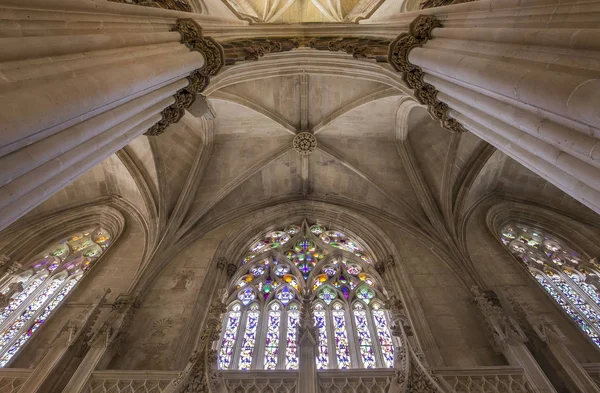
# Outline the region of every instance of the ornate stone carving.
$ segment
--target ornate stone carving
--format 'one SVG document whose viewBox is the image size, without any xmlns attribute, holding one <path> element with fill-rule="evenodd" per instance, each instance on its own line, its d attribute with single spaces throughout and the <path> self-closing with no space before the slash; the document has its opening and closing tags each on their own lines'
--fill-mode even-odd
<svg viewBox="0 0 600 393">
<path fill-rule="evenodd" d="M 217 356 L 216 351 L 212 349 L 213 342 L 218 339 L 221 326 L 222 314 L 226 312 L 226 305 L 218 299 L 213 302 L 208 313 L 206 325 L 201 334 L 198 349 L 192 353 L 187 366 L 169 386 L 163 392 L 192 393 L 216 392 L 219 382 L 219 378 L 214 369 L 216 364 Z"/>
<path fill-rule="evenodd" d="M 227 274 L 228 278 L 234 277 L 232 276 L 237 272 L 237 267 L 235 264 L 229 263 L 227 265 Z"/>
<path fill-rule="evenodd" d="M 382 261 L 377 261 L 374 266 L 375 270 L 381 275 L 383 276 L 385 272 L 386 268 L 385 263 Z"/>
<path fill-rule="evenodd" d="M 427 0 L 420 4 L 420 9 L 425 9 L 438 7 L 451 5 L 464 3 L 468 2 L 477 1 L 475 0 Z"/>
<path fill-rule="evenodd" d="M 540 316 L 535 312 L 529 303 L 518 299 L 518 297 L 512 293 L 507 293 L 506 297 L 519 324 L 529 339 L 538 338 L 543 342 L 547 342 L 549 333 L 560 340 L 564 340 L 565 338 L 564 334 L 560 331 L 556 324 L 546 316 Z"/>
<path fill-rule="evenodd" d="M 441 125 L 445 128 L 453 132 L 465 132 L 464 127 L 454 119 L 450 118 L 448 114 L 449 109 L 448 105 L 442 102 L 437 99 L 437 89 L 432 85 L 423 81 L 424 73 L 421 68 L 410 63 L 408 57 L 411 50 L 417 47 L 420 47 L 431 38 L 431 33 L 434 28 L 442 26 L 441 22 L 433 15 L 420 15 L 411 23 L 408 33 L 403 33 L 390 45 L 388 58 L 390 63 L 398 71 L 403 73 L 402 78 L 409 88 L 413 89 L 415 97 L 421 103 L 427 105 L 428 111 L 432 117 L 440 121 Z"/>
<path fill-rule="evenodd" d="M 315 343 L 318 337 L 318 329 L 315 323 L 313 316 L 313 304 L 312 299 L 308 290 L 304 290 L 303 295 L 302 302 L 302 306 L 299 323 L 298 330 L 300 339 L 306 334 L 309 334 L 312 338 Z"/>
<path fill-rule="evenodd" d="M 223 42 L 221 43 L 225 56 L 225 65 L 231 65 L 241 61 L 254 61 L 265 55 L 270 53 L 285 52 L 300 47 L 300 41 L 294 38 L 250 38 Z"/>
<path fill-rule="evenodd" d="M 205 62 L 203 68 L 199 70 L 206 77 L 214 76 L 221 70 L 224 65 L 224 54 L 222 46 L 210 37 L 204 37 L 202 33 L 202 28 L 192 19 L 178 19 L 176 29 L 182 36 L 182 43 L 186 45 L 190 50 L 200 52 L 204 56 Z"/>
<path fill-rule="evenodd" d="M 114 2 L 121 3 L 159 8 L 188 12 L 192 12 L 191 6 L 187 0 L 109 0 Z"/>
<path fill-rule="evenodd" d="M 223 270 L 227 267 L 228 263 L 227 264 L 227 259 L 223 257 L 219 257 L 217 260 L 217 264 L 216 265 L 218 270 Z"/>
<path fill-rule="evenodd" d="M 4 267 L 11 259 L 11 258 L 5 255 L 0 255 L 0 268 Z"/>
<path fill-rule="evenodd" d="M 191 50 L 201 52 L 205 60 L 204 66 L 200 69 L 192 71 L 188 77 L 189 84 L 186 88 L 180 90 L 174 95 L 175 103 L 161 111 L 161 119 L 144 134 L 148 136 L 157 136 L 163 133 L 170 124 L 176 123 L 185 115 L 185 109 L 190 107 L 195 100 L 197 94 L 201 93 L 208 84 L 211 76 L 216 75 L 222 68 L 224 64 L 223 50 L 219 44 L 213 39 L 209 37 L 203 37 L 201 28 L 193 19 L 178 19 L 175 30 L 181 34 L 183 43 Z"/>
<path fill-rule="evenodd" d="M 6 273 L 9 275 L 11 275 L 17 273 L 22 267 L 22 266 L 19 262 L 15 261 L 12 261 L 8 266 L 6 269 Z"/>
<path fill-rule="evenodd" d="M 293 148 L 301 155 L 308 155 L 312 153 L 316 149 L 317 145 L 317 141 L 315 136 L 309 132 L 300 132 L 294 137 L 293 142 Z"/>
<path fill-rule="evenodd" d="M 395 261 L 393 256 L 391 255 L 387 255 L 384 260 L 386 267 L 392 268 L 395 267 Z"/>
<path fill-rule="evenodd" d="M 128 295 L 119 295 L 112 306 L 112 310 L 107 319 L 99 328 L 98 330 L 90 340 L 92 342 L 100 342 L 102 339 L 107 347 L 111 346 L 118 352 L 122 343 L 126 340 L 135 311 L 139 308 L 140 303 L 136 296 Z"/>
<path fill-rule="evenodd" d="M 193 270 L 192 270 L 186 269 L 188 270 L 183 270 L 178 272 L 174 278 L 173 278 L 175 283 L 174 287 L 170 289 L 172 290 L 185 290 L 187 289 L 187 285 L 191 283 L 193 280 L 195 274 Z"/>
<path fill-rule="evenodd" d="M 316 37 L 310 39 L 307 43 L 309 47 L 319 50 L 338 51 L 342 51 L 352 55 L 354 58 L 365 59 L 373 59 L 379 62 L 387 62 L 388 48 L 391 40 L 380 38 L 358 37 Z"/>
<path fill-rule="evenodd" d="M 528 340 L 525 335 L 514 318 L 510 317 L 503 309 L 496 295 L 493 291 L 481 291 L 476 285 L 471 288 L 473 296 L 473 300 L 483 316 L 486 327 L 486 334 L 491 344 L 497 352 L 502 353 L 506 345 L 519 343 L 523 343 Z"/>
</svg>

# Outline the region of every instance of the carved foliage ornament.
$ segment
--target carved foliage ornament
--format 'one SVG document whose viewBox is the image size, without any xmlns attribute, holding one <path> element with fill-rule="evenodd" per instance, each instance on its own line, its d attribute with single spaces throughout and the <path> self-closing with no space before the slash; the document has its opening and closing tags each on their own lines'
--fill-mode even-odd
<svg viewBox="0 0 600 393">
<path fill-rule="evenodd" d="M 294 137 L 293 142 L 293 148 L 301 155 L 309 155 L 315 150 L 317 146 L 317 142 L 316 137 L 312 134 L 308 132 L 300 132 Z"/>
<path fill-rule="evenodd" d="M 433 85 L 424 82 L 424 73 L 421 68 L 412 64 L 408 59 L 410 51 L 416 47 L 420 47 L 431 38 L 431 33 L 434 28 L 442 26 L 441 22 L 433 15 L 420 15 L 411 23 L 408 33 L 403 33 L 390 45 L 388 58 L 392 66 L 398 71 L 403 73 L 402 78 L 409 88 L 413 89 L 415 96 L 420 103 L 427 105 L 428 111 L 432 117 L 440 121 L 441 125 L 445 128 L 453 132 L 465 132 L 464 127 L 454 119 L 450 118 L 448 114 L 449 110 L 448 105 L 438 100 L 437 95 L 438 92 Z"/>
<path fill-rule="evenodd" d="M 196 22 L 191 19 L 178 19 L 175 30 L 181 34 L 182 41 L 190 50 L 200 52 L 204 56 L 205 62 L 204 66 L 200 69 L 192 71 L 188 77 L 188 86 L 178 91 L 174 96 L 175 102 L 161 112 L 162 119 L 148 130 L 144 135 L 151 136 L 156 136 L 162 134 L 169 125 L 177 122 L 182 118 L 185 113 L 185 109 L 190 107 L 196 99 L 196 95 L 202 92 L 206 87 L 210 81 L 210 77 L 215 75 L 220 71 L 224 64 L 224 59 L 223 50 L 215 40 L 209 37 L 203 37 L 201 28 Z"/>
<path fill-rule="evenodd" d="M 180 11 L 188 12 L 192 12 L 192 9 L 190 5 L 187 0 L 109 0 L 114 2 L 121 3 L 143 6 L 173 10 Z"/>
</svg>

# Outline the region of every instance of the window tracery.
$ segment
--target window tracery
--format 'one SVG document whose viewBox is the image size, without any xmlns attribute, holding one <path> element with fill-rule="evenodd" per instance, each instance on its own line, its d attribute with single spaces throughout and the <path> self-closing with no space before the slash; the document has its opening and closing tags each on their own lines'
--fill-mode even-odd
<svg viewBox="0 0 600 393">
<path fill-rule="evenodd" d="M 513 223 L 504 227 L 501 231 L 501 241 L 514 255 L 528 267 L 530 272 L 542 287 L 575 322 L 596 345 L 600 346 L 600 297 L 597 287 L 599 274 L 596 266 L 587 264 L 580 255 L 561 240 L 550 234 L 530 226 L 519 223 Z"/>
<path fill-rule="evenodd" d="M 0 313 L 0 367 L 6 366 L 33 335 L 51 315 L 79 282 L 85 272 L 93 265 L 109 246 L 111 242 L 111 235 L 103 228 L 91 228 L 90 229 L 73 235 L 52 245 L 44 252 L 36 257 L 30 262 L 25 264 L 22 272 L 18 272 L 0 283 L 0 292 L 4 297 L 13 292 L 5 307 Z M 16 292 L 13 288 L 19 288 Z"/>
<path fill-rule="evenodd" d="M 298 352 L 298 327 L 303 296 L 310 296 L 313 304 L 313 319 L 318 332 L 316 366 L 320 369 L 380 368 L 393 367 L 394 354 L 387 313 L 383 306 L 385 297 L 370 255 L 366 248 L 342 231 L 332 230 L 318 224 L 310 226 L 305 222 L 301 225 L 289 225 L 280 231 L 272 231 L 260 237 L 250 246 L 228 288 L 229 310 L 224 320 L 218 363 L 221 370 L 278 369 L 297 370 L 299 365 Z"/>
</svg>

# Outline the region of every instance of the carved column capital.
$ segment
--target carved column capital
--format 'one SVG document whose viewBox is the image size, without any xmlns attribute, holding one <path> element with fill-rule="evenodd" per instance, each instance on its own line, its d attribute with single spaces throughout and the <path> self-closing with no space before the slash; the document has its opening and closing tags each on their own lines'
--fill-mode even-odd
<svg viewBox="0 0 600 393">
<path fill-rule="evenodd" d="M 192 19 L 178 19 L 175 30 L 181 34 L 182 38 L 181 42 L 187 46 L 190 50 L 200 52 L 204 56 L 205 62 L 204 66 L 200 71 L 206 77 L 214 76 L 221 70 L 225 63 L 223 48 L 219 43 L 212 38 L 203 36 L 201 26 Z"/>
<path fill-rule="evenodd" d="M 437 99 L 437 89 L 432 85 L 423 81 L 424 73 L 421 68 L 412 64 L 408 59 L 410 51 L 417 47 L 422 47 L 431 37 L 432 30 L 437 27 L 442 27 L 441 22 L 433 15 L 420 15 L 411 23 L 408 33 L 403 33 L 390 45 L 388 57 L 390 63 L 396 70 L 403 73 L 402 78 L 409 88 L 413 89 L 415 97 L 422 104 L 427 105 L 428 111 L 432 117 L 440 121 L 441 125 L 445 128 L 453 132 L 462 132 L 466 131 L 463 126 L 454 119 L 450 118 L 448 114 L 449 109 L 448 105 L 442 102 Z"/>
<path fill-rule="evenodd" d="M 210 81 L 210 77 L 216 75 L 222 68 L 224 64 L 223 48 L 212 38 L 203 36 L 201 27 L 192 19 L 178 19 L 175 30 L 181 34 L 181 42 L 187 46 L 191 51 L 197 51 L 202 53 L 205 61 L 204 66 L 200 69 L 192 71 L 188 77 L 188 86 L 178 91 L 174 96 L 175 102 L 161 112 L 162 119 L 148 130 L 144 135 L 151 136 L 156 136 L 161 135 L 170 124 L 176 123 L 185 115 L 185 109 L 190 107 L 196 99 L 196 95 L 202 92 L 206 87 Z"/>
</svg>

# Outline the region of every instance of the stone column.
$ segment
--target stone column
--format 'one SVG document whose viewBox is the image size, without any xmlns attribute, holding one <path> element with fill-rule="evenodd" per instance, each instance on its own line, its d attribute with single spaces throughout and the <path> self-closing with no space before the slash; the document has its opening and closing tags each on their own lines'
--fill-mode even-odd
<svg viewBox="0 0 600 393">
<path fill-rule="evenodd" d="M 417 99 L 428 106 L 430 114 L 451 132 L 472 132 L 600 214 L 600 77 L 600 64 L 597 59 L 600 52 L 600 1 L 554 0 L 515 2 L 511 0 L 481 0 L 476 2 L 427 10 L 420 17 L 411 12 L 401 18 L 416 17 L 409 27 L 409 32 L 401 35 L 390 46 L 389 59 L 393 66 L 403 74 L 403 79 L 414 91 Z"/>
<path fill-rule="evenodd" d="M 554 323 L 545 316 L 538 316 L 527 303 L 519 300 L 516 296 L 511 294 L 507 296 L 509 302 L 517 319 L 536 351 L 538 349 L 542 352 L 542 356 L 549 356 L 552 363 L 557 369 L 563 371 L 559 374 L 567 383 L 571 391 L 583 393 L 600 393 L 600 388 L 589 375 L 573 355 L 566 345 L 565 340 L 566 338 Z"/>
<path fill-rule="evenodd" d="M 106 297 L 110 292 L 110 289 L 106 289 L 102 295 L 92 304 L 84 310 L 76 320 L 72 321 L 68 321 L 60 332 L 58 337 L 54 340 L 52 346 L 30 376 L 22 386 L 21 390 L 25 392 L 38 393 L 43 393 L 49 391 L 66 371 L 66 368 L 73 359 L 85 352 L 89 343 L 90 333 L 97 318 L 100 312 L 100 307 L 104 304 Z"/>
<path fill-rule="evenodd" d="M 500 303 L 495 293 L 491 291 L 481 292 L 479 288 L 474 286 L 471 290 L 473 294 L 473 298 L 474 302 L 481 313 L 486 325 L 486 332 L 491 343 L 496 351 L 503 354 L 509 364 L 522 367 L 528 382 L 533 388 L 543 393 L 556 393 L 556 390 L 542 370 L 525 344 L 527 338 L 516 321 L 505 312 Z"/>
<path fill-rule="evenodd" d="M 0 175 L 0 231 L 95 165 L 144 133 L 153 136 L 161 134 L 170 123 L 177 122 L 208 82 L 208 78 L 217 73 L 223 64 L 222 50 L 216 42 L 202 35 L 200 26 L 191 19 L 176 19 L 185 13 L 110 3 L 104 0 L 63 1 L 51 0 L 41 3 L 37 0 L 0 0 L 0 48 L 0 165 L 3 169 Z"/>
<path fill-rule="evenodd" d="M 113 357 L 118 351 L 122 343 L 125 339 L 128 333 L 128 329 L 135 311 L 139 306 L 137 299 L 131 296 L 125 295 L 120 295 L 115 301 L 111 312 L 107 319 L 89 339 L 89 349 L 82 361 L 63 390 L 66 393 L 77 393 L 84 392 L 87 383 L 95 370 L 105 368 Z"/>
</svg>

